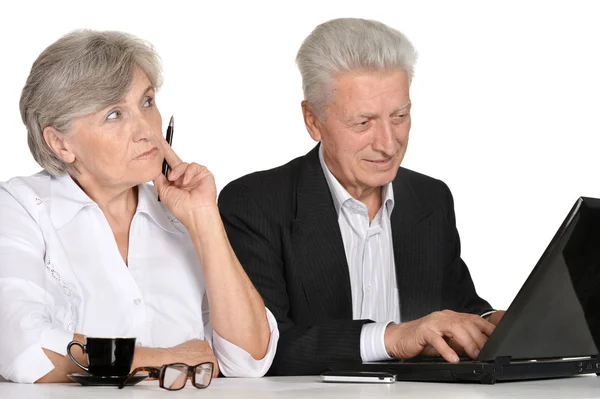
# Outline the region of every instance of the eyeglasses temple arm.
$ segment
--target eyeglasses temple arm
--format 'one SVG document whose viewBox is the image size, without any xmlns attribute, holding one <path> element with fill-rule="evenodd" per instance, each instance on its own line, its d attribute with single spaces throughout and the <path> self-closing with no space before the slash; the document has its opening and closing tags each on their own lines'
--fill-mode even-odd
<svg viewBox="0 0 600 399">
<path fill-rule="evenodd" d="M 148 371 L 149 373 L 149 377 L 157 377 L 156 373 L 160 374 L 160 369 L 153 367 L 138 367 L 131 372 L 124 381 L 120 384 L 118 388 L 121 389 L 125 387 L 126 385 L 138 372 L 143 371 Z"/>
</svg>

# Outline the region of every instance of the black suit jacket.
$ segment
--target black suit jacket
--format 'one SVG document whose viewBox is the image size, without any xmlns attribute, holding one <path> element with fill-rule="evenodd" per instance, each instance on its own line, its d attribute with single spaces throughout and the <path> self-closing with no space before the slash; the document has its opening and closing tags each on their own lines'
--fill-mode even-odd
<svg viewBox="0 0 600 399">
<path fill-rule="evenodd" d="M 318 374 L 327 369 L 329 363 L 339 361 L 360 361 L 360 337 L 362 325 L 372 320 L 353 320 L 350 279 L 342 238 L 331 194 L 319 161 L 317 146 L 306 155 L 275 169 L 254 173 L 231 182 L 220 193 L 219 206 L 228 236 L 237 257 L 278 322 L 280 339 L 270 375 Z M 400 167 L 393 183 L 395 205 L 391 217 L 393 247 L 402 321 L 412 320 L 443 309 L 480 314 L 492 308 L 477 295 L 467 267 L 460 257 L 460 243 L 456 227 L 452 195 L 443 182 Z"/>
</svg>

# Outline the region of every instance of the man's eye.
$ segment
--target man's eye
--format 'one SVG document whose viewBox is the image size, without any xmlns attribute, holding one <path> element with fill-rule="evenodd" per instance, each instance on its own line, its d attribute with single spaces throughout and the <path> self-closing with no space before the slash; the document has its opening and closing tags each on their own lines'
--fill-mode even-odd
<svg viewBox="0 0 600 399">
<path fill-rule="evenodd" d="M 106 119 L 109 120 L 113 120 L 119 118 L 121 115 L 120 111 L 114 111 L 110 113 L 109 113 Z"/>
</svg>

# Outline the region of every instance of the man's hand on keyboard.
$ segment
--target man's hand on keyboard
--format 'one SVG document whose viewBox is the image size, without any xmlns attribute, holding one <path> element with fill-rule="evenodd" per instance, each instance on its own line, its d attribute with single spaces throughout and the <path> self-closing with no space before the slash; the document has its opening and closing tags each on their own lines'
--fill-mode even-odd
<svg viewBox="0 0 600 399">
<path fill-rule="evenodd" d="M 478 356 L 480 351 L 490 334 L 494 331 L 495 325 L 477 315 L 453 312 L 448 310 L 432 313 L 422 318 L 413 321 L 400 324 L 390 324 L 387 328 L 385 334 L 385 344 L 388 354 L 393 357 L 401 359 L 409 359 L 418 355 L 433 356 L 442 356 L 446 361 L 454 363 L 459 362 L 459 355 L 466 355 L 474 359 Z"/>
</svg>

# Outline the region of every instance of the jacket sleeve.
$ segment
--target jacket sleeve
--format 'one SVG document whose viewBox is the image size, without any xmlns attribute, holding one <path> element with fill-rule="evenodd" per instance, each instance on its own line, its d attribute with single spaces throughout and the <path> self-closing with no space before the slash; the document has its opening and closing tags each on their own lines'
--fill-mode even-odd
<svg viewBox="0 0 600 399">
<path fill-rule="evenodd" d="M 443 281 L 442 309 L 451 309 L 458 312 L 469 313 L 481 315 L 494 310 L 487 301 L 479 297 L 477 293 L 469 271 L 467 266 L 461 257 L 461 248 L 459 235 L 456 226 L 453 197 L 448 187 L 444 184 L 446 194 L 447 210 L 447 219 L 446 232 L 447 242 L 445 246 L 445 252 L 446 266 L 444 270 Z"/>
</svg>

